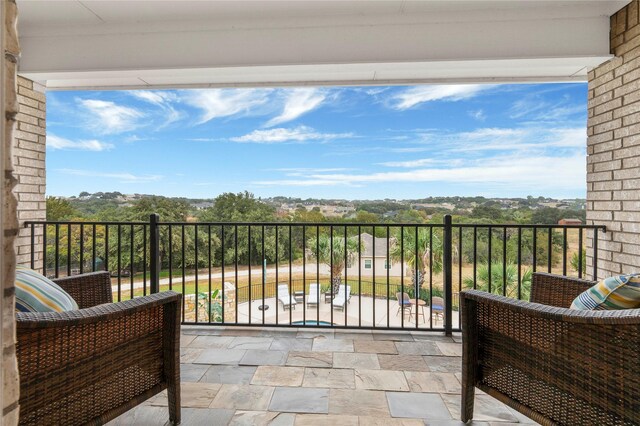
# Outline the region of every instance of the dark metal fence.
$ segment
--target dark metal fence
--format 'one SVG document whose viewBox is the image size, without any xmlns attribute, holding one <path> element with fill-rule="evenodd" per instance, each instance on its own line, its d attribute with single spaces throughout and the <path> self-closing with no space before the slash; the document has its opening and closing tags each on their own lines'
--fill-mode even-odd
<svg viewBox="0 0 640 426">
<path fill-rule="evenodd" d="M 586 239 L 590 236 L 593 263 L 590 267 L 591 276 L 597 276 L 598 231 L 606 232 L 603 226 L 570 225 L 452 224 L 450 215 L 440 224 L 289 223 L 165 223 L 152 214 L 149 222 L 28 222 L 24 224 L 31 232 L 31 268 L 43 270 L 53 278 L 100 270 L 111 271 L 114 299 L 118 301 L 170 289 L 183 293 L 183 324 L 252 325 L 386 329 L 442 330 L 448 333 L 459 329 L 458 294 L 466 288 L 474 288 L 515 298 L 529 299 L 532 272 L 542 271 L 582 277 L 586 272 Z"/>
</svg>

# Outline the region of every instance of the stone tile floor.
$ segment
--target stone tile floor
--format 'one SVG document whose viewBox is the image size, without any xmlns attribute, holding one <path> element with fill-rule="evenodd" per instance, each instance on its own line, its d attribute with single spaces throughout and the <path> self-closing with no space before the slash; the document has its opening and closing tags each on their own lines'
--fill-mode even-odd
<svg viewBox="0 0 640 426">
<path fill-rule="evenodd" d="M 283 329 L 209 328 L 184 326 L 181 339 L 182 425 L 426 425 L 460 425 L 461 338 L 458 334 L 449 339 L 440 333 L 347 331 L 300 329 Z M 516 424 L 535 425 L 533 421 L 477 390 L 473 425 L 506 426 Z M 167 395 L 163 392 L 114 420 L 108 425 L 163 425 L 168 423 Z"/>
</svg>

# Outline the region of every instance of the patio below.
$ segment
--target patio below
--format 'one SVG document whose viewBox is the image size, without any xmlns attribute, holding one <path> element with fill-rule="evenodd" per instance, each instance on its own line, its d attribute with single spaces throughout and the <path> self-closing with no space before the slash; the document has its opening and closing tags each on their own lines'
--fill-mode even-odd
<svg viewBox="0 0 640 426">
<path fill-rule="evenodd" d="M 461 336 L 458 332 L 447 338 L 443 333 L 407 331 L 400 332 L 256 328 L 183 326 L 181 341 L 182 424 L 187 425 L 412 425 L 460 425 Z M 492 398 L 477 390 L 474 425 L 490 425 L 537 424 Z M 108 425 L 168 425 L 166 391 L 112 421 Z"/>
</svg>

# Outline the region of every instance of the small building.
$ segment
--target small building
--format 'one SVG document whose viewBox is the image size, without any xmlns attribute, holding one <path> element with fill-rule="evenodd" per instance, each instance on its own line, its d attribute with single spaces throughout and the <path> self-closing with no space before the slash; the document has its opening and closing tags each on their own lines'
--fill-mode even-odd
<svg viewBox="0 0 640 426">
<path fill-rule="evenodd" d="M 387 276 L 387 269 L 391 277 L 399 277 L 402 275 L 402 268 L 400 262 L 395 262 L 389 256 L 389 263 L 387 263 L 387 247 L 391 248 L 395 242 L 395 237 L 390 239 L 377 237 L 375 239 L 375 252 L 374 249 L 374 239 L 372 235 L 367 233 L 362 233 L 361 236 L 362 251 L 360 255 L 360 266 L 357 259 L 347 266 L 347 276 L 356 277 L 360 273 L 362 277 L 372 277 L 375 269 L 375 276 Z M 406 277 L 411 275 L 411 270 L 405 263 L 404 269 Z"/>
</svg>

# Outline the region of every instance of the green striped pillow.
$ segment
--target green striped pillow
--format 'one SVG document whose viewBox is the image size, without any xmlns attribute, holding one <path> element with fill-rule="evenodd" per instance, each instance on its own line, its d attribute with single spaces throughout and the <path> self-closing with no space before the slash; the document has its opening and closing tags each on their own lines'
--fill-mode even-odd
<svg viewBox="0 0 640 426">
<path fill-rule="evenodd" d="M 600 310 L 631 309 L 640 308 L 640 274 L 631 274 L 609 277 L 599 282 L 576 297 L 571 305 L 571 309 L 584 310 Z"/>
<path fill-rule="evenodd" d="M 16 283 L 15 287 L 16 301 L 16 311 L 23 312 L 60 312 L 73 310 L 77 310 L 78 306 L 72 297 L 59 286 L 44 276 L 32 270 L 22 266 L 16 266 Z"/>
</svg>

